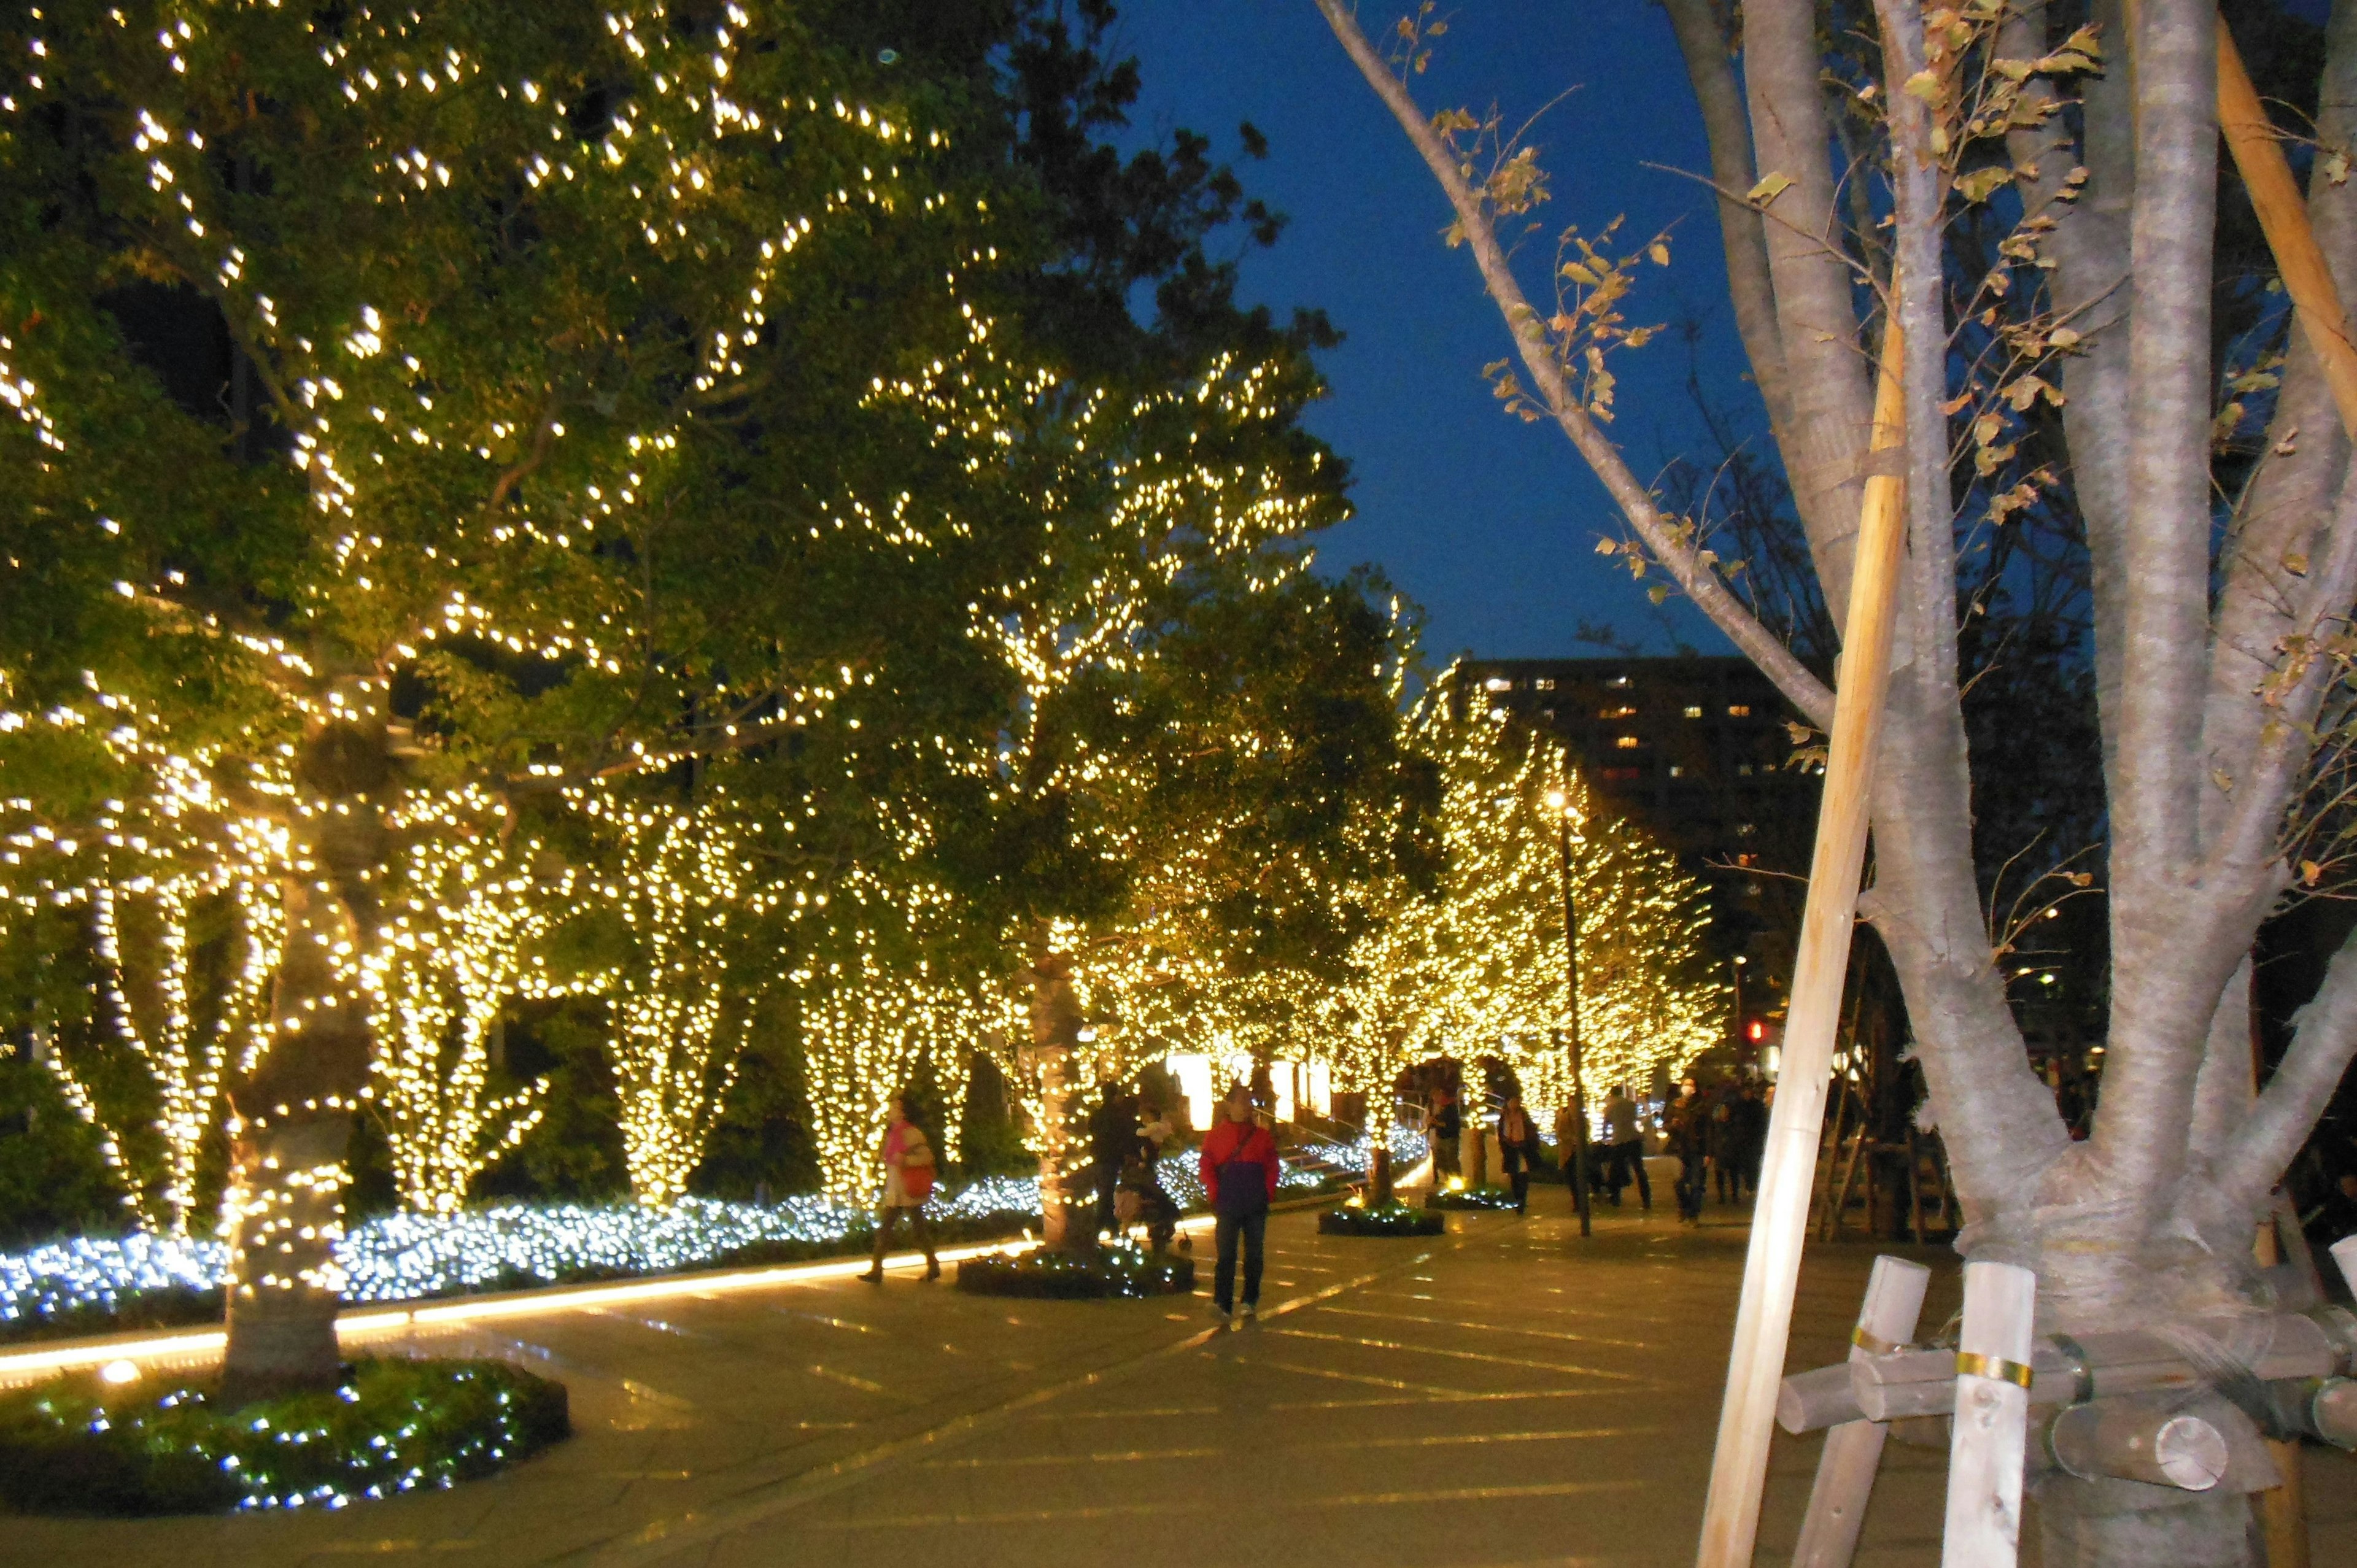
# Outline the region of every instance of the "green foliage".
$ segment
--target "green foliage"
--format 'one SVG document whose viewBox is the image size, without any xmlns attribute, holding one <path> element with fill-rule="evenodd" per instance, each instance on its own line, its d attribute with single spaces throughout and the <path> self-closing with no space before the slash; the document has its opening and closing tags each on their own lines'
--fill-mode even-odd
<svg viewBox="0 0 2357 1568">
<path fill-rule="evenodd" d="M 95 1132 L 68 1106 L 48 1069 L 30 1062 L 15 1047 L 0 1047 L 0 1247 L 12 1247 L 70 1232 L 114 1230 L 125 1216 L 125 1198 L 105 1167 Z"/>
<path fill-rule="evenodd" d="M 1319 1213 L 1319 1233 L 1376 1237 L 1418 1237 L 1442 1234 L 1446 1222 L 1440 1212 L 1411 1207 L 1395 1199 L 1383 1204 L 1362 1208 L 1343 1207 Z"/>
<path fill-rule="evenodd" d="M 1044 1247 L 1011 1257 L 996 1253 L 964 1260 L 957 1266 L 956 1289 L 968 1294 L 1050 1299 L 1091 1299 L 1191 1294 L 1196 1282 L 1193 1260 L 1187 1257 L 1156 1257 L 1132 1246 L 1114 1246 L 1079 1253 Z"/>
<path fill-rule="evenodd" d="M 502 1362 L 370 1359 L 357 1363 L 341 1387 L 229 1409 L 207 1384 L 143 1382 L 115 1389 L 79 1377 L 0 1395 L 0 1501 L 24 1512 L 109 1515 L 156 1515 L 332 1503 L 479 1478 L 534 1454 L 570 1434 L 565 1388 Z"/>
</svg>

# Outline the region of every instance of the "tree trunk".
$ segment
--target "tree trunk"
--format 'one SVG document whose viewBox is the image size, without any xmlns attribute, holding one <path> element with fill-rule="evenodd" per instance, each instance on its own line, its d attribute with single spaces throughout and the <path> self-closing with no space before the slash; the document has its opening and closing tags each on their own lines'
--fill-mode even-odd
<svg viewBox="0 0 2357 1568">
<path fill-rule="evenodd" d="M 255 1069 L 231 1091 L 232 1187 L 224 1206 L 232 1236 L 223 1392 L 231 1404 L 295 1390 L 331 1387 L 340 1368 L 334 1325 L 343 1283 L 331 1251 L 341 1232 L 346 1150 L 371 1060 L 369 1008 L 350 980 L 365 923 L 367 879 L 382 857 L 381 813 L 369 797 L 389 780 L 391 768 L 382 728 L 335 723 L 317 725 L 307 736 L 294 771 L 304 790 L 291 822 L 290 867 L 281 885 L 285 945 L 273 989 L 271 1036 Z"/>
<path fill-rule="evenodd" d="M 1039 1076 L 1041 1105 L 1039 1185 L 1043 1242 L 1051 1248 L 1083 1251 L 1094 1247 L 1094 1225 L 1073 1223 L 1074 1195 L 1071 1190 L 1076 1141 L 1073 1134 L 1078 1090 L 1072 1064 L 1082 1017 L 1072 991 L 1070 961 L 1066 955 L 1050 952 L 1035 960 L 1028 971 L 1031 991 L 1029 1019 Z"/>
</svg>

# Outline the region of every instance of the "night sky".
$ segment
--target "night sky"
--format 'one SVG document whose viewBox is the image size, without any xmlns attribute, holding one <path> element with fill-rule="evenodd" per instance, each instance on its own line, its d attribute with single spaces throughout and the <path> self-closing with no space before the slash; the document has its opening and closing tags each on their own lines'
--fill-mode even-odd
<svg viewBox="0 0 2357 1568">
<path fill-rule="evenodd" d="M 1331 571 L 1371 561 L 1429 611 L 1429 652 L 1529 657 L 1599 651 L 1574 640 L 1580 621 L 1606 622 L 1652 651 L 1671 651 L 1674 636 L 1713 653 L 1727 648 L 1692 610 L 1658 611 L 1593 545 L 1615 528 L 1609 503 L 1558 429 L 1507 416 L 1479 373 L 1511 347 L 1466 252 L 1442 245 L 1447 204 L 1394 121 L 1358 76 L 1309 0 L 1123 0 L 1114 48 L 1138 57 L 1145 81 L 1132 138 L 1144 143 L 1181 125 L 1211 134 L 1222 156 L 1241 160 L 1236 123 L 1250 120 L 1270 141 L 1266 161 L 1239 164 L 1249 188 L 1292 219 L 1277 246 L 1244 258 L 1245 297 L 1277 308 L 1321 306 L 1348 337 L 1322 360 L 1333 393 L 1308 421 L 1354 467 L 1357 518 L 1325 537 L 1319 561 Z M 1689 372 L 1752 434 L 1765 429 L 1729 317 L 1716 218 L 1703 185 L 1642 165 L 1705 171 L 1707 153 L 1665 14 L 1644 0 L 1479 0 L 1449 8 L 1450 29 L 1416 92 L 1426 106 L 1500 104 L 1513 124 L 1570 88 L 1536 133 L 1555 191 L 1523 253 L 1526 289 L 1536 297 L 1561 225 L 1593 231 L 1620 213 L 1643 235 L 1675 223 L 1671 269 L 1646 268 L 1631 322 L 1695 320 L 1703 335 L 1692 351 L 1673 334 L 1616 359 L 1621 413 L 1612 431 L 1641 475 L 1699 444 Z M 1371 30 L 1395 19 L 1410 0 L 1367 0 L 1361 15 Z"/>
</svg>

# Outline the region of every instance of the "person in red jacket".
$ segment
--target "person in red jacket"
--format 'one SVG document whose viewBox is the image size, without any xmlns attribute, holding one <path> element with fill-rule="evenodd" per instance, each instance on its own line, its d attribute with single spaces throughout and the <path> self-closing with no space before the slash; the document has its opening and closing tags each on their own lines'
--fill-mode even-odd
<svg viewBox="0 0 2357 1568">
<path fill-rule="evenodd" d="M 1235 1310 L 1234 1278 L 1239 1238 L 1243 1242 L 1243 1316 L 1254 1316 L 1263 1271 L 1265 1234 L 1269 1205 L 1278 1185 L 1278 1157 L 1272 1134 L 1254 1122 L 1249 1091 L 1241 1085 L 1232 1089 L 1223 1103 L 1224 1118 L 1207 1134 L 1200 1151 L 1200 1173 L 1216 1217 L 1217 1262 L 1214 1298 L 1222 1320 L 1232 1320 Z"/>
</svg>

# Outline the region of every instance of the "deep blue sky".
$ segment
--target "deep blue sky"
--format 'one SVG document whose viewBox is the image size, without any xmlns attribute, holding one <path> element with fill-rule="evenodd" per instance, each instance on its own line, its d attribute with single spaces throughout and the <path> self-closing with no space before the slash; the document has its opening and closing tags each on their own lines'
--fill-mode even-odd
<svg viewBox="0 0 2357 1568">
<path fill-rule="evenodd" d="M 1430 611 L 1429 651 L 1521 658 L 1596 650 L 1573 641 L 1580 620 L 1601 621 L 1662 652 L 1672 646 L 1663 614 L 1593 548 L 1599 534 L 1616 532 L 1610 504 L 1557 429 L 1507 417 L 1479 374 L 1511 347 L 1467 254 L 1439 242 L 1447 204 L 1398 128 L 1352 68 L 1309 0 L 1123 0 L 1114 48 L 1138 57 L 1145 88 L 1134 116 L 1134 140 L 1163 139 L 1178 125 L 1210 134 L 1222 156 L 1242 159 L 1234 126 L 1248 119 L 1269 137 L 1269 157 L 1239 165 L 1250 188 L 1292 218 L 1277 246 L 1245 257 L 1244 294 L 1284 313 L 1297 305 L 1325 308 L 1348 339 L 1322 360 L 1333 390 L 1308 424 L 1354 466 L 1357 518 L 1326 536 L 1319 557 L 1329 570 L 1371 560 Z M 1700 320 L 1704 381 L 1752 428 L 1762 424 L 1729 318 L 1716 220 L 1706 188 L 1641 165 L 1706 170 L 1707 153 L 1665 15 L 1644 0 L 1466 0 L 1449 11 L 1450 30 L 1416 91 L 1426 106 L 1500 104 L 1512 124 L 1570 87 L 1536 134 L 1555 192 L 1529 250 L 1543 264 L 1561 225 L 1592 231 L 1620 213 L 1642 235 L 1676 222 L 1670 270 L 1647 269 L 1631 321 Z M 1641 476 L 1697 443 L 1685 345 L 1668 336 L 1618 360 L 1620 416 L 1612 430 Z M 1674 607 L 1678 634 L 1712 652 L 1725 647 L 1697 614 Z M 1412 0 L 1361 0 L 1370 31 L 1393 22 Z"/>
</svg>

